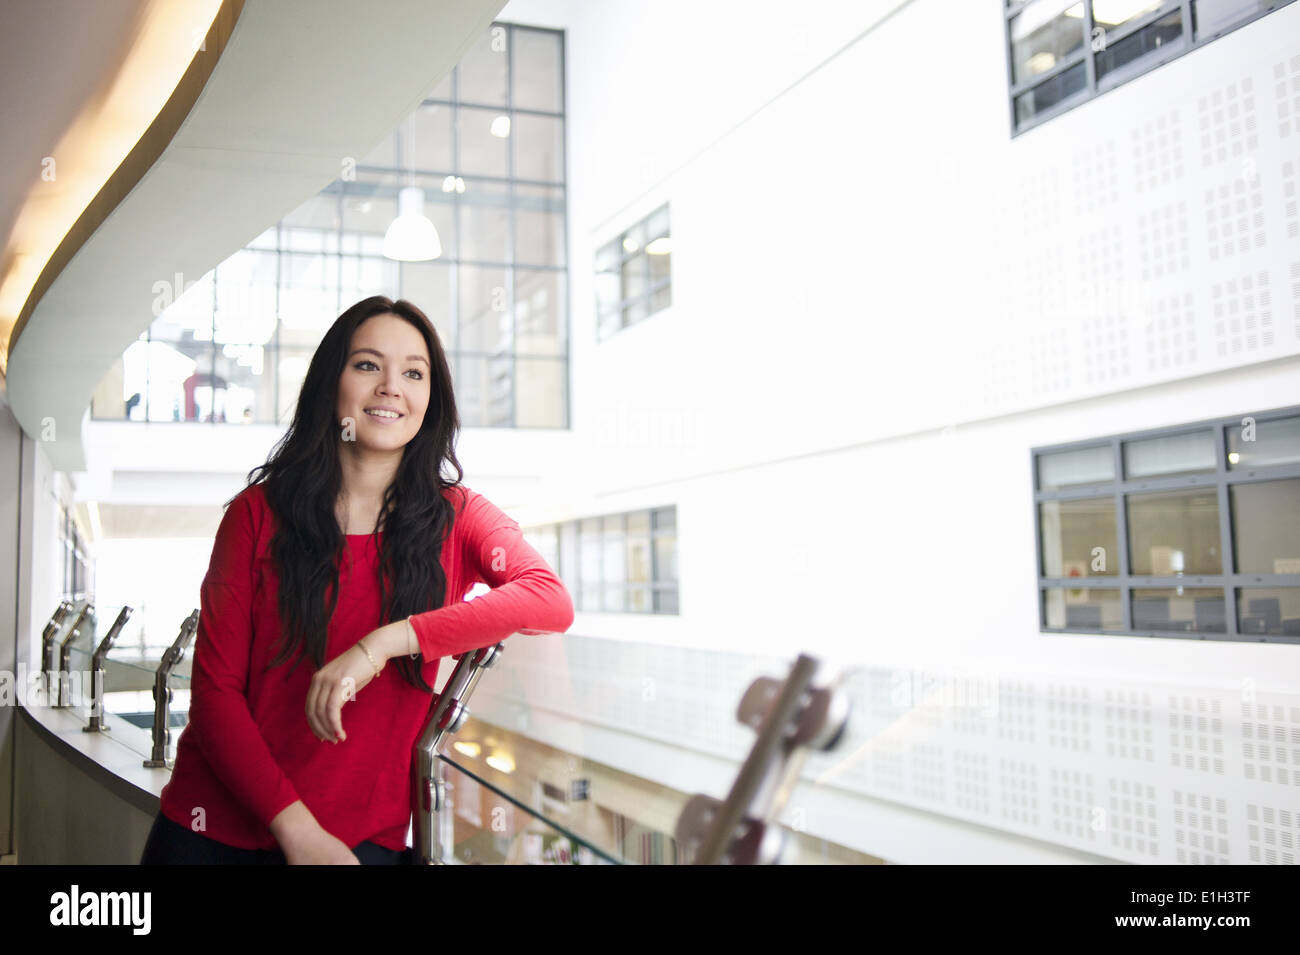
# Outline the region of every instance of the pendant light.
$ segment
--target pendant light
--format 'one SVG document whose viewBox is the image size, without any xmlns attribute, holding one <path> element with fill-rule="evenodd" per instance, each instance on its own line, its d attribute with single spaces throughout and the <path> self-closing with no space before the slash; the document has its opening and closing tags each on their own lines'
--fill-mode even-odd
<svg viewBox="0 0 1300 955">
<path fill-rule="evenodd" d="M 424 190 L 414 185 L 414 168 L 413 117 L 412 113 L 408 138 L 411 142 L 408 186 L 400 190 L 398 198 L 398 214 L 386 231 L 383 243 L 383 256 L 400 261 L 426 261 L 440 257 L 442 249 L 436 228 L 423 212 Z"/>
</svg>

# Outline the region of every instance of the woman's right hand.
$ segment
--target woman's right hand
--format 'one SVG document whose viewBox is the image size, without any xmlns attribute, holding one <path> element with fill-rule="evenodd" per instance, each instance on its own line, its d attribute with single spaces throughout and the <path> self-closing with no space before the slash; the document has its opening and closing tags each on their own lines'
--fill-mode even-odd
<svg viewBox="0 0 1300 955">
<path fill-rule="evenodd" d="M 294 838 L 286 841 L 282 848 L 289 865 L 361 865 L 360 860 L 345 843 L 318 825 L 314 829 L 297 833 Z"/>
</svg>

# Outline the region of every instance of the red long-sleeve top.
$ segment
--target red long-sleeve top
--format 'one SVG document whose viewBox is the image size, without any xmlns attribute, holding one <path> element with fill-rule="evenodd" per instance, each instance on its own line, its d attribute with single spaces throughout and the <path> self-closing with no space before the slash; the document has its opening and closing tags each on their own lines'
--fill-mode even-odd
<svg viewBox="0 0 1300 955">
<path fill-rule="evenodd" d="M 391 662 L 340 711 L 347 740 L 323 743 L 313 735 L 305 714 L 306 695 L 314 669 L 307 659 L 289 676 L 291 662 L 266 670 L 280 639 L 276 571 L 269 547 L 276 525 L 261 483 L 246 488 L 226 510 L 216 536 L 209 568 L 203 581 L 192 668 L 189 723 L 179 737 L 173 774 L 161 793 L 161 810 L 168 818 L 228 845 L 244 848 L 277 848 L 268 822 L 300 798 L 324 828 L 352 848 L 366 839 L 395 850 L 404 848 L 410 819 L 410 773 L 413 747 L 430 708 L 431 697 L 406 683 Z M 433 687 L 441 658 L 494 644 L 517 632 L 563 632 L 573 623 L 573 603 L 562 582 L 523 536 L 517 523 L 484 497 L 462 485 L 443 491 L 457 513 L 440 555 L 447 582 L 443 607 L 410 617 L 425 662 L 421 675 Z M 377 572 L 378 552 L 372 535 L 348 535 L 340 568 L 339 601 L 327 631 L 327 663 L 383 624 Z M 494 588 L 466 602 L 464 595 L 479 581 Z"/>
</svg>

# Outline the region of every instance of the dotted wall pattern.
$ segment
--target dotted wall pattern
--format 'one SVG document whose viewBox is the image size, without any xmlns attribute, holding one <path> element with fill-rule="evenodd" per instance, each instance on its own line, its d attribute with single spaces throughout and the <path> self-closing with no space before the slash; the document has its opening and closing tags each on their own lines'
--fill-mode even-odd
<svg viewBox="0 0 1300 955">
<path fill-rule="evenodd" d="M 1207 168 L 1230 159 L 1240 159 L 1258 148 L 1259 142 L 1253 81 L 1248 75 L 1237 82 L 1232 82 L 1222 89 L 1216 89 L 1198 99 L 1200 146 L 1203 167 Z"/>
<path fill-rule="evenodd" d="M 1300 53 L 1284 61 L 1274 63 L 1272 69 L 1273 88 L 1276 102 L 1276 113 L 1278 117 L 1278 134 L 1280 138 L 1300 137 Z"/>
<path fill-rule="evenodd" d="M 1300 39 L 1260 33 L 1215 41 L 1240 45 L 1241 54 L 1230 61 L 1194 52 L 1131 84 L 1163 90 L 1152 105 L 1074 110 L 1013 141 L 1003 168 L 1012 221 L 1004 271 L 1008 290 L 989 304 L 1006 312 L 986 326 L 991 347 L 971 349 L 971 385 L 953 389 L 963 399 L 952 420 L 1010 412 L 1300 354 Z M 1181 82 L 1162 84 L 1155 76 L 1181 69 Z"/>
</svg>

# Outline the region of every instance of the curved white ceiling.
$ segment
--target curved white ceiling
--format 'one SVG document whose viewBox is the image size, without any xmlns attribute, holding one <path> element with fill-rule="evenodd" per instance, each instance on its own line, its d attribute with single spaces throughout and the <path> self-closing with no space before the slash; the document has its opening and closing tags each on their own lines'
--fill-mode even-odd
<svg viewBox="0 0 1300 955">
<path fill-rule="evenodd" d="M 6 387 L 11 406 L 23 429 L 41 443 L 55 468 L 71 473 L 86 469 L 81 431 L 92 393 L 106 371 L 152 321 L 156 282 L 195 281 L 339 176 L 345 159 L 365 157 L 458 61 L 505 4 L 500 0 L 246 0 L 227 44 L 193 108 L 159 158 L 72 257 L 31 312 L 10 354 Z"/>
</svg>

